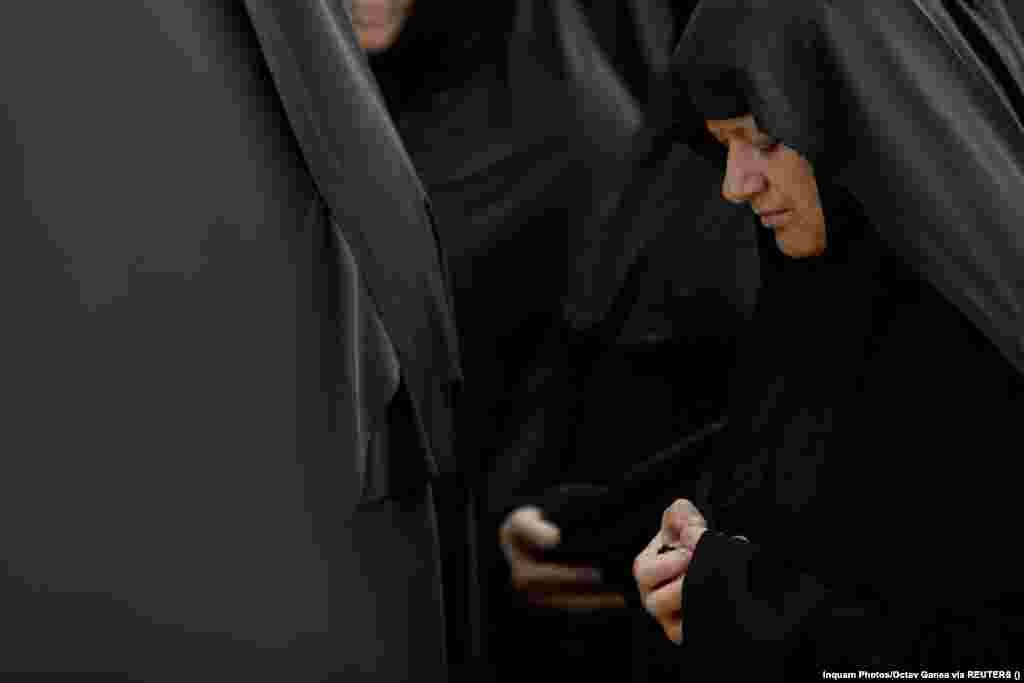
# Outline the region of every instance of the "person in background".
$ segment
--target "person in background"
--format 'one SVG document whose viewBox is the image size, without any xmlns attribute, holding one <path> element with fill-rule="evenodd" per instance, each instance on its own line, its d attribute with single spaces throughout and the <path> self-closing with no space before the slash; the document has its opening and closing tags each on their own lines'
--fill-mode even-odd
<svg viewBox="0 0 1024 683">
<path fill-rule="evenodd" d="M 452 275 L 466 377 L 459 418 L 460 475 L 450 477 L 451 487 L 477 497 L 481 561 L 488 615 L 480 626 L 471 548 L 461 557 L 449 557 L 450 640 L 465 643 L 465 661 L 481 659 L 477 633 L 489 633 L 490 658 L 502 680 L 519 678 L 532 667 L 519 655 L 526 646 L 553 671 L 631 676 L 630 662 L 612 659 L 608 645 L 629 636 L 632 617 L 618 594 L 590 605 L 586 613 L 564 610 L 565 605 L 529 606 L 526 591 L 508 591 L 509 571 L 493 540 L 517 496 L 541 493 L 576 476 L 601 479 L 632 464 L 610 447 L 580 458 L 565 442 L 580 435 L 582 448 L 621 438 L 623 425 L 658 424 L 658 432 L 643 435 L 651 450 L 672 440 L 704 416 L 660 420 L 676 405 L 681 413 L 700 401 L 713 402 L 686 372 L 675 372 L 670 348 L 685 348 L 695 325 L 687 313 L 661 311 L 675 306 L 694 314 L 694 284 L 667 267 L 641 284 L 644 293 L 625 338 L 585 372 L 587 387 L 566 372 L 591 322 L 575 322 L 596 299 L 614 298 L 625 268 L 666 223 L 651 217 L 634 228 L 619 207 L 632 168 L 636 136 L 644 129 L 645 109 L 605 53 L 586 15 L 574 1 L 540 2 L 525 0 L 470 4 L 353 0 L 353 15 L 380 86 L 413 160 L 425 180 Z M 609 262 L 615 247 L 631 233 L 625 263 Z M 642 397 L 623 415 L 618 404 L 621 390 Z M 677 151 L 670 163 L 683 169 L 704 164 Z M 562 411 L 588 395 L 579 422 Z M 705 172 L 705 196 L 712 196 L 713 179 Z M 448 510 L 452 519 L 464 519 L 466 508 Z M 598 296 L 587 283 L 602 280 Z M 658 414 L 647 415 L 644 406 L 658 406 Z M 586 298 L 586 304 L 568 304 L 567 299 Z"/>
<path fill-rule="evenodd" d="M 2 388 L 5 413 L 0 481 L 0 672 L 102 672 L 144 681 L 448 681 L 433 475 L 450 459 L 450 399 L 460 375 L 452 316 L 425 193 L 392 126 L 345 12 L 324 12 L 322 2 L 161 1 L 0 7 L 0 75 L 5 91 L 0 137 L 4 206 Z"/>
<path fill-rule="evenodd" d="M 676 55 L 703 126 L 692 142 L 721 164 L 723 197 L 756 213 L 762 225 L 762 284 L 751 326 L 742 336 L 730 401 L 730 431 L 697 495 L 666 509 L 660 530 L 635 560 L 634 576 L 646 607 L 672 641 L 683 645 L 676 656 L 688 677 L 756 675 L 793 681 L 827 671 L 884 670 L 945 672 L 1020 668 L 1024 627 L 1024 569 L 1013 543 L 1018 485 L 1012 455 L 1019 451 L 1018 417 L 1024 409 L 1024 294 L 1018 274 L 1024 266 L 1024 76 L 1024 46 L 1002 2 L 910 0 L 879 5 L 854 2 L 706 0 L 699 5 Z"/>
</svg>

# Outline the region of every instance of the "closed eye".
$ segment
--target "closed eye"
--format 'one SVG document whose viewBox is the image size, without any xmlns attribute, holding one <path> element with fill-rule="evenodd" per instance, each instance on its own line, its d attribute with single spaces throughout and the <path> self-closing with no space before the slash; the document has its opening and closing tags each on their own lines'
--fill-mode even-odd
<svg viewBox="0 0 1024 683">
<path fill-rule="evenodd" d="M 727 146 L 727 142 L 717 133 L 708 131 L 708 134 L 713 140 L 719 144 Z"/>
</svg>

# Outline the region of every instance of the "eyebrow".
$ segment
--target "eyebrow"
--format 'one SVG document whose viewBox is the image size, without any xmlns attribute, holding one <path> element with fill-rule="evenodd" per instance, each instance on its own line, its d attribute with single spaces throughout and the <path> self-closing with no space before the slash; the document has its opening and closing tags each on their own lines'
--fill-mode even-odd
<svg viewBox="0 0 1024 683">
<path fill-rule="evenodd" d="M 720 142 L 724 144 L 723 137 L 727 137 L 733 135 L 739 136 L 747 142 L 752 144 L 756 144 L 760 141 L 765 140 L 775 140 L 775 138 L 767 133 L 756 128 L 752 128 L 747 125 L 740 123 L 736 123 L 714 128 L 706 127 L 710 135 Z"/>
<path fill-rule="evenodd" d="M 732 135 L 738 135 L 750 141 L 756 133 L 745 126 L 741 124 L 733 124 L 725 126 L 707 127 L 708 133 L 721 142 L 723 138 Z"/>
</svg>

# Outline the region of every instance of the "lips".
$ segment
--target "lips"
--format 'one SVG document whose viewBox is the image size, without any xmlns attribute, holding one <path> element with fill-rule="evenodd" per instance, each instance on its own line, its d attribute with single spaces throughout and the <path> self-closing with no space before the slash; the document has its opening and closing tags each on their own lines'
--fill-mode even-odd
<svg viewBox="0 0 1024 683">
<path fill-rule="evenodd" d="M 778 227 L 785 221 L 791 211 L 787 209 L 783 209 L 781 210 L 758 212 L 762 224 L 766 227 Z"/>
</svg>

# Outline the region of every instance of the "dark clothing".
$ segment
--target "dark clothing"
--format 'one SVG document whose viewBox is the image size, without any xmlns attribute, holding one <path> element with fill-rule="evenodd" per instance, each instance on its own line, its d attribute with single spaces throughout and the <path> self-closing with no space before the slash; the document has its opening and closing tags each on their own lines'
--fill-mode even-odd
<svg viewBox="0 0 1024 683">
<path fill-rule="evenodd" d="M 694 4 L 694 0 L 580 0 L 580 4 L 588 18 L 588 22 L 600 46 L 629 88 L 632 95 L 645 110 L 658 100 L 670 71 L 671 55 Z"/>
<path fill-rule="evenodd" d="M 1012 21 L 1017 30 L 1018 34 L 1024 35 L 1024 7 L 1019 3 L 1014 3 L 1007 3 L 1006 7 L 1010 15 Z"/>
<path fill-rule="evenodd" d="M 428 189 L 452 274 L 467 378 L 464 424 L 472 429 L 460 435 L 460 451 L 468 456 L 467 467 L 484 470 L 482 449 L 493 449 L 495 436 L 504 428 L 500 417 L 510 388 L 518 383 L 542 335 L 558 312 L 572 255 L 570 245 L 595 211 L 598 198 L 619 180 L 617 162 L 625 157 L 640 117 L 612 72 L 587 68 L 603 59 L 597 46 L 578 37 L 583 21 L 573 2 L 539 3 L 524 1 L 489 4 L 486 12 L 470 9 L 472 21 L 459 20 L 441 6 L 413 14 L 396 46 L 371 60 L 404 141 Z M 579 40 L 570 53 L 565 43 Z M 446 45 L 438 57 L 433 48 Z"/>
<path fill-rule="evenodd" d="M 445 288 L 424 195 L 372 87 L 346 17 L 315 12 L 314 3 L 253 3 L 189 0 L 180 3 L 124 2 L 61 8 L 4 5 L 0 12 L 0 79 L 5 85 L 0 137 L 4 223 L 2 366 L 6 412 L 0 482 L 0 552 L 6 571 L 0 581 L 0 671 L 122 672 L 143 680 L 314 680 L 446 680 L 438 543 L 429 477 L 448 460 L 447 401 L 458 373 Z M 315 81 L 301 48 L 315 45 L 339 91 L 307 107 L 292 85 Z M 420 245 L 415 253 L 397 254 L 382 238 Z M 316 158 L 304 122 L 319 131 Z M 341 124 L 319 128 L 318 114 Z"/>
<path fill-rule="evenodd" d="M 371 57 L 371 63 L 406 146 L 427 187 L 451 271 L 466 378 L 458 415 L 460 476 L 443 478 L 442 519 L 478 526 L 478 547 L 447 545 L 445 568 L 452 659 L 466 677 L 489 677 L 481 639 L 502 616 L 500 608 L 484 617 L 486 580 L 478 572 L 503 562 L 496 548 L 496 521 L 485 513 L 476 519 L 485 488 L 481 475 L 490 469 L 530 398 L 522 382 L 547 331 L 558 318 L 572 257 L 571 244 L 598 209 L 595 200 L 610 191 L 641 115 L 585 30 L 584 19 L 573 1 L 551 3 L 522 0 L 459 5 L 420 2 L 393 48 Z M 532 636 L 528 623 L 518 639 Z M 492 594 L 502 592 L 501 584 L 489 587 Z"/>
<path fill-rule="evenodd" d="M 757 270 L 755 232 L 747 214 L 721 200 L 714 170 L 683 145 L 662 145 L 663 137 L 658 133 L 638 144 L 625 186 L 603 222 L 588 225 L 584 248 L 575 254 L 576 267 L 564 306 L 564 321 L 550 333 L 556 338 L 540 351 L 528 385 L 534 401 L 519 438 L 492 474 L 492 492 L 503 486 L 503 498 L 492 501 L 501 514 L 520 503 L 535 503 L 562 528 L 564 541 L 571 544 L 578 529 L 561 514 L 565 501 L 562 485 L 603 485 L 616 490 L 627 471 L 719 417 L 725 406 L 726 377 L 733 358 L 733 337 L 753 292 Z M 511 590 L 507 601 L 518 615 L 513 623 L 538 635 L 535 646 L 548 662 L 560 662 L 557 675 L 591 674 L 633 680 L 658 680 L 674 669 L 670 644 L 650 638 L 650 621 L 636 609 L 581 615 L 527 607 Z M 617 520 L 615 547 L 627 549 L 628 559 L 597 554 L 579 561 L 605 566 L 607 576 L 629 576 L 629 564 L 650 538 L 652 518 L 678 495 L 692 495 L 701 464 L 685 455 L 672 468 L 680 478 L 663 480 L 644 495 L 644 510 L 630 509 L 627 519 Z M 528 664 L 520 659 L 504 668 L 510 679 L 528 675 Z M 626 657 L 623 648 L 633 639 L 634 651 Z M 635 592 L 631 579 L 623 590 Z"/>
<path fill-rule="evenodd" d="M 703 0 L 689 25 L 676 57 L 701 119 L 753 114 L 760 128 L 812 162 L 824 202 L 829 247 L 822 258 L 791 260 L 762 245 L 763 286 L 734 377 L 729 435 L 698 503 L 716 530 L 698 544 L 683 591 L 685 658 L 695 672 L 737 668 L 793 678 L 822 671 L 875 667 L 940 670 L 1019 666 L 1023 614 L 1020 560 L 1004 540 L 1014 534 L 1014 453 L 1019 449 L 1016 419 L 1024 406 L 1021 266 L 1024 262 L 1019 217 L 1024 214 L 1024 133 L 1019 112 L 1024 90 L 1024 48 L 1001 0 L 910 0 L 894 3 Z M 748 536 L 750 546 L 716 532 Z"/>
<path fill-rule="evenodd" d="M 764 275 L 761 298 L 736 367 L 731 431 L 699 503 L 713 529 L 750 538 L 749 544 L 712 531 L 698 544 L 683 590 L 684 667 L 690 676 L 754 673 L 795 681 L 824 670 L 851 671 L 866 667 L 940 671 L 1004 668 L 1020 664 L 1024 595 L 1020 560 L 1004 541 L 1013 531 L 1016 482 L 1006 455 L 1019 440 L 1016 418 L 1024 408 L 1024 380 L 985 337 L 881 240 L 850 201 L 828 212 L 829 247 L 823 257 L 796 261 L 780 255 L 770 236 L 762 246 Z"/>
</svg>

